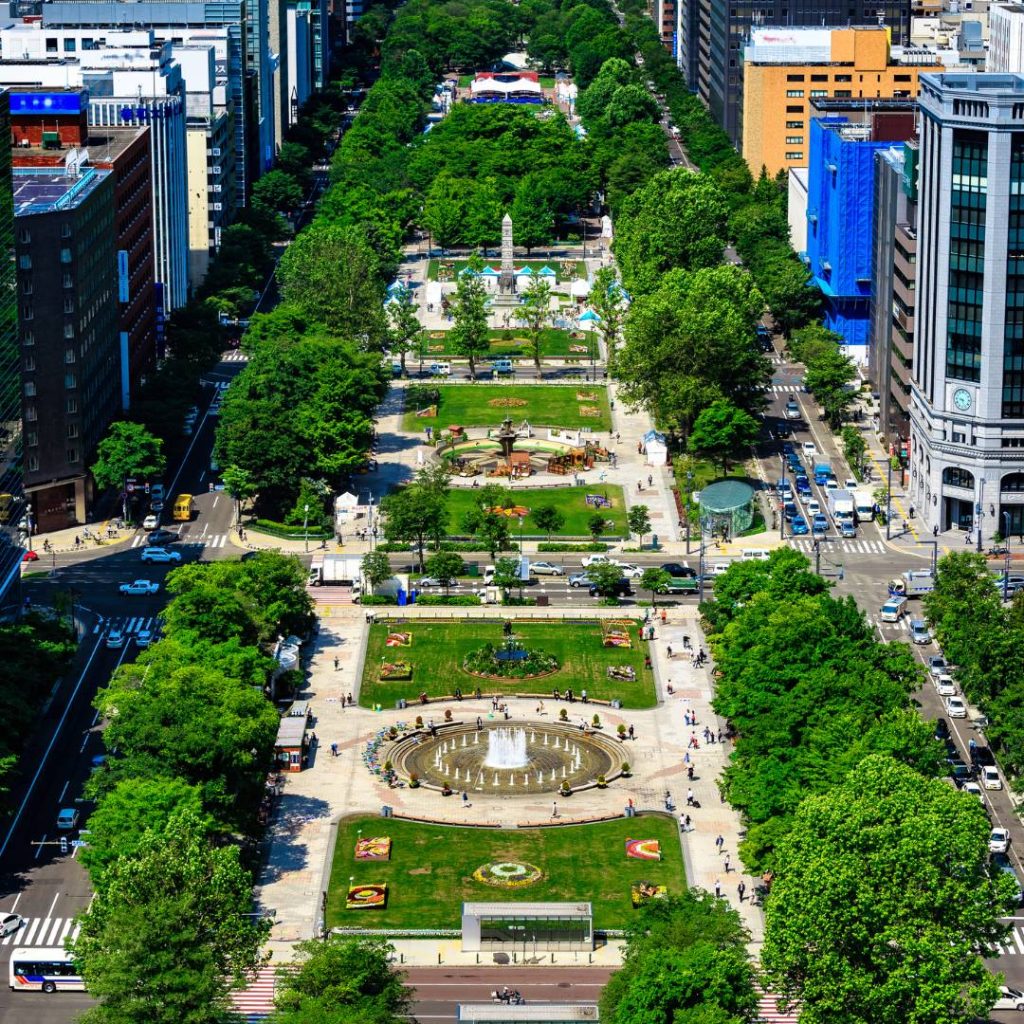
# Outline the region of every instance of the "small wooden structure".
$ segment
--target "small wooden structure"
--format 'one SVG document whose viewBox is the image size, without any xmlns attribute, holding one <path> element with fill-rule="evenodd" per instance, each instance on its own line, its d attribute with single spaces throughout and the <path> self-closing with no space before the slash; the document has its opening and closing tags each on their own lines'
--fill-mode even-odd
<svg viewBox="0 0 1024 1024">
<path fill-rule="evenodd" d="M 307 733 L 308 719 L 304 716 L 300 717 L 288 715 L 281 719 L 275 745 L 275 758 L 282 771 L 299 772 L 304 768 L 307 760 L 309 742 Z"/>
<path fill-rule="evenodd" d="M 512 451 L 509 456 L 509 463 L 510 477 L 513 479 L 528 477 L 532 474 L 532 467 L 529 453 L 524 451 Z"/>
</svg>

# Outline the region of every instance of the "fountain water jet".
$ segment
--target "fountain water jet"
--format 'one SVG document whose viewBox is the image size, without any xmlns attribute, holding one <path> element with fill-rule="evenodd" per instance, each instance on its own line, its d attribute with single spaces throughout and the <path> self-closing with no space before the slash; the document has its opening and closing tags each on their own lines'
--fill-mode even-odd
<svg viewBox="0 0 1024 1024">
<path fill-rule="evenodd" d="M 529 762 L 526 730 L 522 728 L 497 728 L 488 731 L 488 749 L 484 762 L 487 767 L 504 769 L 525 768 Z"/>
</svg>

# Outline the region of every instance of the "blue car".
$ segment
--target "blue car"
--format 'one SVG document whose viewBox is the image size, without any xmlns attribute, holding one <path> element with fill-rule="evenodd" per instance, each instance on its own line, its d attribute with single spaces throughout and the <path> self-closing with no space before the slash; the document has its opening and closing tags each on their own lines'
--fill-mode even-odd
<svg viewBox="0 0 1024 1024">
<path fill-rule="evenodd" d="M 812 524 L 812 529 L 814 533 L 827 533 L 829 529 L 829 522 L 827 518 L 824 514 L 818 514 L 813 517 Z"/>
<path fill-rule="evenodd" d="M 779 480 L 776 484 L 776 490 L 781 494 L 787 496 L 791 495 L 792 491 L 792 485 L 789 478 Z"/>
<path fill-rule="evenodd" d="M 809 480 L 806 476 L 796 476 L 796 492 L 802 497 L 809 497 L 812 495 L 812 491 Z"/>
<path fill-rule="evenodd" d="M 803 515 L 794 515 L 791 521 L 791 531 L 794 536 L 799 536 L 808 534 L 809 530 L 807 522 Z"/>
<path fill-rule="evenodd" d="M 798 513 L 796 504 L 792 501 L 787 501 L 783 507 L 784 518 L 788 521 L 791 521 Z"/>
</svg>

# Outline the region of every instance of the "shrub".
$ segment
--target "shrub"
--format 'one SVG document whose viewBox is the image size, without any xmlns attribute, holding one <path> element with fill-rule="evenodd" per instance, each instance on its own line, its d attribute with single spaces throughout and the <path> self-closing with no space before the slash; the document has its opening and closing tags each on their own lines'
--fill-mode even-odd
<svg viewBox="0 0 1024 1024">
<path fill-rule="evenodd" d="M 623 776 L 629 776 L 631 773 L 631 767 L 629 763 L 624 761 L 621 765 L 620 771 Z"/>
<path fill-rule="evenodd" d="M 360 598 L 360 603 L 365 606 L 369 606 L 392 605 L 396 603 L 396 599 L 386 595 L 365 595 Z"/>
<path fill-rule="evenodd" d="M 519 660 L 500 660 L 496 657 L 501 651 L 495 645 L 488 643 L 466 655 L 463 664 L 465 670 L 472 673 L 507 678 L 528 678 L 557 670 L 559 666 L 558 660 L 552 655 L 538 650 L 526 650 L 521 652 L 526 656 Z"/>
<path fill-rule="evenodd" d="M 476 606 L 481 604 L 481 599 L 475 595 L 441 595 L 430 594 L 417 596 L 416 603 L 423 606 Z"/>
<path fill-rule="evenodd" d="M 609 545 L 604 543 L 580 543 L 558 542 L 543 542 L 538 545 L 538 551 L 550 553 L 561 552 L 605 552 L 609 550 Z"/>
<path fill-rule="evenodd" d="M 594 728 L 601 728 L 601 723 L 600 716 L 595 713 L 592 719 L 592 724 Z"/>
</svg>

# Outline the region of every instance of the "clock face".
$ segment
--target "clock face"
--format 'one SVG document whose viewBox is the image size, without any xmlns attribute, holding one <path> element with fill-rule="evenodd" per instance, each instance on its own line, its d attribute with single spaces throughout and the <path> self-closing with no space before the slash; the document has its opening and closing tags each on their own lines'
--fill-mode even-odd
<svg viewBox="0 0 1024 1024">
<path fill-rule="evenodd" d="M 953 400 L 954 404 L 958 410 L 965 412 L 971 408 L 972 402 L 972 397 L 970 392 L 963 388 L 959 388 L 953 392 Z"/>
</svg>

